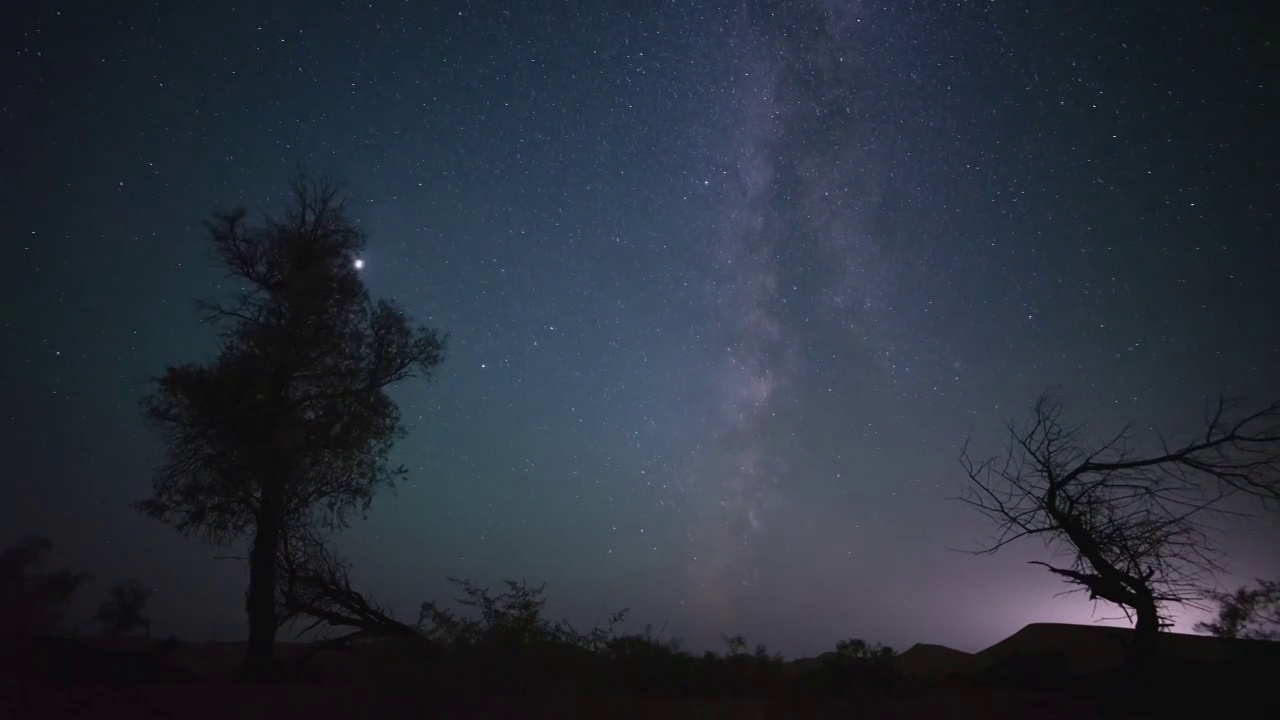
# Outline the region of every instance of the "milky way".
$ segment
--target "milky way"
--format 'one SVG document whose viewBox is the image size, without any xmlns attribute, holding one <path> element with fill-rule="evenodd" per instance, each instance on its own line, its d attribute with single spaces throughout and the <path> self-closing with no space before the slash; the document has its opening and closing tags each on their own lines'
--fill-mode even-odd
<svg viewBox="0 0 1280 720">
<path fill-rule="evenodd" d="M 773 405 L 775 392 L 789 379 L 781 355 L 788 346 L 785 327 L 774 311 L 778 295 L 777 247 L 769 211 L 773 191 L 775 142 L 778 130 L 776 72 L 765 63 L 744 66 L 734 95 L 741 100 L 741 128 L 732 145 L 724 180 L 717 180 L 725 200 L 723 216 L 710 248 L 718 275 L 714 295 L 725 351 L 716 374 L 716 415 L 711 418 L 718 432 L 699 459 L 697 496 L 702 503 L 691 543 L 695 558 L 690 571 L 706 595 L 701 597 L 721 616 L 729 615 L 732 579 L 748 584 L 751 544 L 767 510 L 767 501 L 782 473 L 776 459 L 763 455 L 760 436 Z"/>
<path fill-rule="evenodd" d="M 869 108 L 857 106 L 859 52 L 865 41 L 857 32 L 856 8 L 809 6 L 804 19 L 815 24 L 793 39 L 760 24 L 764 20 L 748 10 L 739 15 L 730 44 L 738 61 L 732 95 L 736 130 L 725 147 L 725 173 L 719 184 L 725 204 L 710 253 L 716 270 L 715 309 L 726 347 L 717 373 L 715 435 L 699 459 L 694 484 L 701 503 L 691 537 L 691 575 L 713 616 L 732 622 L 735 588 L 749 588 L 757 576 L 753 552 L 774 506 L 784 500 L 789 467 L 785 430 L 770 422 L 780 398 L 803 367 L 797 325 L 810 318 L 788 313 L 788 305 L 833 317 L 848 332 L 866 338 L 868 319 L 881 283 L 868 234 L 880 187 Z M 845 357 L 851 372 L 862 358 Z"/>
</svg>

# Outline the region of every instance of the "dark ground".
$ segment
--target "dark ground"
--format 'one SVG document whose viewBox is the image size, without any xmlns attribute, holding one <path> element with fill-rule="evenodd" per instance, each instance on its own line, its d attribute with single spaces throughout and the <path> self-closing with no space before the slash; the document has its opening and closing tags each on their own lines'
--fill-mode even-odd
<svg viewBox="0 0 1280 720">
<path fill-rule="evenodd" d="M 959 688 L 926 692 L 913 697 L 824 700 L 807 700 L 755 698 L 673 699 L 638 694 L 627 696 L 571 696 L 552 692 L 481 698 L 435 698 L 410 691 L 394 691 L 378 686 L 232 686 L 209 684 L 168 684 L 143 686 L 82 685 L 21 691 L 14 717 L 31 718 L 230 718 L 427 718 L 442 717 L 513 718 L 633 717 L 644 718 L 920 718 L 989 719 L 1016 718 L 1169 717 L 1163 713 L 1124 712 L 1093 701 L 1058 693 L 981 688 Z"/>
<path fill-rule="evenodd" d="M 119 648 L 58 637 L 5 643 L 0 718 L 362 718 L 506 717 L 775 718 L 1135 718 L 1270 716 L 1264 709 L 1278 668 L 1260 654 L 1229 666 L 1178 665 L 1160 669 L 1143 680 L 1117 673 L 1074 674 L 1050 663 L 1017 656 L 978 675 L 939 677 L 906 676 L 890 667 L 828 657 L 790 663 L 746 656 L 732 658 L 655 655 L 641 663 L 545 649 L 515 653 L 443 654 L 415 644 L 377 643 L 317 656 L 301 671 L 271 682 L 247 683 L 233 679 L 244 646 L 231 643 L 190 644 L 136 641 Z M 309 646 L 282 644 L 277 655 L 282 668 L 301 656 Z"/>
</svg>

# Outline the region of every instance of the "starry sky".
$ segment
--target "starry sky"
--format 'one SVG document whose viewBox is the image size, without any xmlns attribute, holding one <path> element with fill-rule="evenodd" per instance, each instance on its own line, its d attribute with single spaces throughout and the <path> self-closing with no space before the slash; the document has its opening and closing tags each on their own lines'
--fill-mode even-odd
<svg viewBox="0 0 1280 720">
<path fill-rule="evenodd" d="M 1025 561 L 1046 557 L 1038 543 L 989 558 L 968 555 L 988 529 L 960 502 L 959 446 L 969 434 L 988 451 L 1044 387 L 1060 384 L 1073 416 L 1102 431 L 1130 420 L 1172 431 L 1195 430 L 1203 399 L 1224 389 L 1262 401 L 1280 397 L 1279 91 L 1273 21 L 1239 3 L 1043 3 L 798 0 L 791 2 L 124 1 L 23 3 L 5 30 L 1 123 L 5 236 L 0 246 L 0 410 L 5 544 L 35 530 L 55 539 L 55 562 L 93 571 L 92 600 L 113 580 L 135 577 L 154 589 L 155 629 L 199 640 L 243 637 L 244 569 L 129 509 L 147 490 L 159 447 L 141 423 L 136 403 L 165 364 L 209 358 L 215 337 L 195 319 L 193 301 L 221 293 L 225 280 L 209 262 L 201 221 L 218 208 L 278 214 L 296 166 L 344 180 L 351 212 L 371 238 L 363 272 L 370 289 L 453 337 L 438 378 L 395 389 L 409 431 L 392 456 L 412 474 L 337 542 L 356 566 L 355 580 L 408 618 L 421 600 L 451 596 L 445 577 L 546 581 L 552 613 L 588 626 L 620 607 L 701 649 L 734 631 L 793 656 L 819 652 L 852 635 L 904 647 L 921 640 L 974 651 L 1033 621 L 1093 622 L 1110 616 Z M 1278 575 L 1275 520 L 1239 523 L 1228 538 L 1237 576 Z"/>
</svg>

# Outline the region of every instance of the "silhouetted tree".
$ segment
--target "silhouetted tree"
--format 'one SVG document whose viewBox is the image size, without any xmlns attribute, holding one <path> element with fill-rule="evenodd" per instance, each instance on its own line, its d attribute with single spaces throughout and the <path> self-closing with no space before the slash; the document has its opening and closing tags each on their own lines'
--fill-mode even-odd
<svg viewBox="0 0 1280 720">
<path fill-rule="evenodd" d="M 64 570 L 47 573 L 35 572 L 44 561 L 53 543 L 45 536 L 29 536 L 18 545 L 0 552 L 0 632 L 11 632 L 41 634 L 53 634 L 63 631 L 67 608 L 76 591 L 91 577 L 87 574 Z"/>
<path fill-rule="evenodd" d="M 1233 593 L 1215 593 L 1214 598 L 1218 606 L 1218 616 L 1212 621 L 1197 623 L 1195 627 L 1196 631 L 1224 638 L 1238 638 L 1262 640 L 1280 640 L 1280 582 L 1260 579 L 1256 587 L 1240 587 Z"/>
<path fill-rule="evenodd" d="M 94 619 L 102 628 L 103 634 L 114 637 L 131 633 L 136 629 L 142 629 L 145 637 L 150 638 L 151 624 L 150 618 L 143 614 L 152 592 L 144 588 L 137 581 L 132 580 L 116 584 L 111 588 L 109 598 L 102 603 L 97 610 Z"/>
<path fill-rule="evenodd" d="M 393 484 L 405 469 L 389 469 L 385 456 L 402 431 L 397 407 L 384 390 L 391 384 L 418 375 L 427 375 L 443 361 L 445 339 L 432 330 L 411 327 L 402 311 L 387 301 L 372 302 L 356 268 L 366 238 L 350 220 L 333 184 L 297 179 L 285 218 L 249 227 L 241 210 L 218 215 L 207 225 L 214 256 L 239 289 L 230 302 L 204 302 L 205 317 L 221 329 L 220 353 L 210 363 L 169 366 L 143 404 L 144 414 L 163 439 L 167 459 L 153 479 L 152 496 L 138 504 L 141 511 L 188 534 L 219 545 L 249 538 L 247 610 L 250 630 L 245 669 L 252 676 L 270 667 L 277 625 L 277 566 L 282 534 L 287 527 L 345 526 L 352 511 L 368 509 L 376 490 Z"/>
<path fill-rule="evenodd" d="M 836 653 L 843 658 L 863 660 L 892 660 L 896 655 L 894 649 L 881 643 L 869 643 L 859 638 L 852 638 L 836 642 Z"/>
<path fill-rule="evenodd" d="M 1136 622 L 1129 660 L 1139 665 L 1153 654 L 1158 633 L 1165 625 L 1164 608 L 1170 604 L 1196 605 L 1207 597 L 1210 577 L 1220 569 L 1220 557 L 1211 541 L 1212 528 L 1206 522 L 1224 496 L 1237 490 L 1265 496 L 1277 488 L 1276 471 L 1280 466 L 1279 404 L 1230 423 L 1224 418 L 1235 405 L 1224 399 L 1207 415 L 1203 435 L 1176 447 L 1161 436 L 1158 450 L 1145 455 L 1137 450 L 1127 427 L 1110 439 L 1090 445 L 1082 436 L 1082 428 L 1063 425 L 1061 401 L 1050 392 L 1037 399 L 1030 421 L 1021 427 L 1011 423 L 1004 457 L 978 462 L 970 457 L 967 441 L 960 458 L 969 480 L 961 498 L 992 520 L 997 534 L 981 552 L 994 552 L 1022 538 L 1038 537 L 1066 557 L 1066 565 L 1039 563 L 1095 598 L 1118 605 Z"/>
<path fill-rule="evenodd" d="M 733 635 L 722 634 L 722 640 L 726 646 L 726 655 L 732 657 L 748 654 L 748 643 L 746 638 L 742 633 L 737 633 Z"/>
</svg>

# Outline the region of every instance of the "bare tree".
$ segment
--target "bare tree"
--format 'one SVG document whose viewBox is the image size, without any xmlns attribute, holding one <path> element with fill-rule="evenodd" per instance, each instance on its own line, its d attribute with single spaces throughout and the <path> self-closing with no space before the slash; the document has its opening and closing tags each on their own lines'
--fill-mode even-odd
<svg viewBox="0 0 1280 720">
<path fill-rule="evenodd" d="M 1063 559 L 1059 564 L 1037 562 L 1093 598 L 1117 605 L 1136 623 L 1129 658 L 1138 664 L 1152 656 L 1159 631 L 1167 625 L 1166 609 L 1172 604 L 1202 607 L 1222 560 L 1214 541 L 1213 516 L 1226 514 L 1219 501 L 1233 492 L 1247 492 L 1267 498 L 1276 497 L 1280 464 L 1280 403 L 1231 423 L 1225 419 L 1235 404 L 1224 399 L 1207 415 L 1204 435 L 1176 447 L 1160 436 L 1155 452 L 1141 453 L 1128 426 L 1109 439 L 1089 444 L 1080 427 L 1063 425 L 1061 400 L 1051 392 L 1036 400 L 1030 420 L 1023 425 L 1009 424 L 1009 441 L 1001 457 L 976 462 L 966 442 L 960 458 L 968 479 L 961 498 L 989 518 L 997 531 L 981 552 L 992 553 L 1023 538 L 1039 537 Z"/>
<path fill-rule="evenodd" d="M 292 200 L 283 219 L 248 227 L 243 210 L 219 215 L 208 225 L 215 258 L 239 289 L 229 302 L 204 302 L 205 317 L 221 329 L 221 351 L 211 363 L 170 366 L 143 404 L 144 415 L 162 436 L 166 460 L 154 477 L 151 497 L 139 503 L 139 510 L 188 534 L 221 545 L 249 538 L 247 613 L 250 625 L 245 672 L 260 676 L 271 666 L 277 623 L 278 557 L 284 529 L 320 523 L 343 527 L 353 512 L 367 509 L 378 489 L 392 485 L 405 471 L 388 467 L 385 456 L 402 431 L 397 408 L 385 388 L 401 380 L 430 374 L 443 360 L 445 339 L 427 328 L 412 328 L 402 311 L 389 301 L 372 302 L 356 267 L 366 239 L 347 215 L 336 186 L 301 178 L 294 182 Z"/>
<path fill-rule="evenodd" d="M 142 629 L 145 637 L 150 638 L 151 622 L 144 612 L 152 592 L 144 588 L 135 580 L 116 584 L 111 589 L 109 598 L 100 605 L 93 619 L 100 624 L 105 635 L 114 637 L 130 633 L 137 629 Z"/>
</svg>

